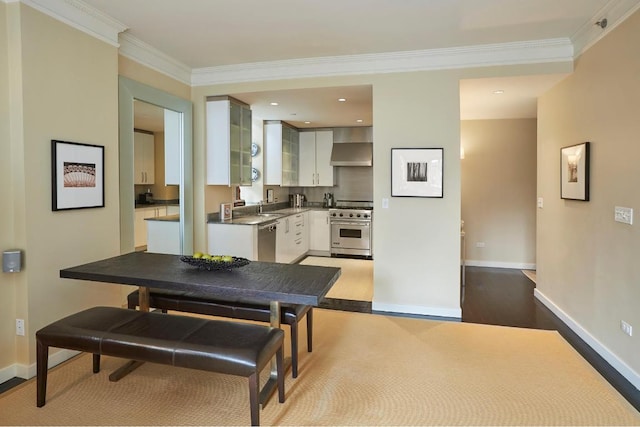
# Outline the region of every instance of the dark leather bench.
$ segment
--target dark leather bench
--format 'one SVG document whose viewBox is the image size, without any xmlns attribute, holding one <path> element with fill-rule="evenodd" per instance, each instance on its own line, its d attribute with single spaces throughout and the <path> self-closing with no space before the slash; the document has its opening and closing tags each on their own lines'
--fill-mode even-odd
<svg viewBox="0 0 640 427">
<path fill-rule="evenodd" d="M 45 406 L 46 395 L 48 352 L 50 346 L 93 353 L 93 373 L 99 372 L 101 355 L 132 359 L 142 361 L 248 377 L 252 425 L 259 425 L 259 377 L 262 370 L 275 355 L 277 367 L 277 385 L 280 402 L 284 402 L 284 380 L 283 351 L 284 333 L 281 329 L 252 324 L 137 311 L 112 307 L 94 307 L 69 316 L 40 329 L 36 334 L 37 348 L 37 407 Z"/>
<path fill-rule="evenodd" d="M 164 311 L 170 310 L 239 319 L 267 322 L 270 322 L 270 308 L 268 304 L 246 300 L 228 300 L 214 299 L 193 293 L 150 288 L 149 306 Z M 298 374 L 298 323 L 306 314 L 307 324 L 307 351 L 312 353 L 313 307 L 308 305 L 281 304 L 281 323 L 290 325 L 291 339 L 291 357 L 292 377 L 296 378 Z M 139 295 L 137 290 L 128 295 L 128 308 L 135 309 L 139 304 Z"/>
</svg>

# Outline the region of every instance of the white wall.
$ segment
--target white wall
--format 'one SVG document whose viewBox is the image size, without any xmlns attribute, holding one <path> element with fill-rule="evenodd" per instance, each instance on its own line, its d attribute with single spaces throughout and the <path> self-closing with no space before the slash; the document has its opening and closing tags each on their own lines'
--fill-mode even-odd
<svg viewBox="0 0 640 427">
<path fill-rule="evenodd" d="M 636 13 L 577 59 L 574 73 L 540 98 L 538 118 L 538 196 L 544 197 L 544 208 L 537 211 L 537 295 L 570 324 L 585 339 L 640 389 L 640 341 L 637 333 L 631 338 L 620 331 L 620 321 L 624 320 L 640 331 L 640 262 L 640 228 L 637 213 L 640 208 L 640 170 L 638 166 L 640 125 L 640 98 L 638 42 L 640 38 L 640 12 Z M 590 140 L 592 145 L 590 202 L 560 200 L 560 148 Z M 636 212 L 636 220 L 632 226 L 614 222 L 614 206 L 632 207 Z"/>
<path fill-rule="evenodd" d="M 461 163 L 462 185 L 462 218 L 465 224 L 467 265 L 513 268 L 535 268 L 536 198 L 536 168 L 537 124 L 536 119 L 510 119 L 506 120 L 466 120 L 461 122 L 461 141 L 465 151 L 465 158 Z M 478 247 L 477 243 L 483 243 L 485 247 Z"/>
</svg>

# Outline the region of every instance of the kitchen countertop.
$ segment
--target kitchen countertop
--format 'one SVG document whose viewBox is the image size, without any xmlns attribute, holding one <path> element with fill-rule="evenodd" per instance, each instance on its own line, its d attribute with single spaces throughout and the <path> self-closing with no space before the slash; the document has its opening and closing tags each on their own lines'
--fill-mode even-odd
<svg viewBox="0 0 640 427">
<path fill-rule="evenodd" d="M 280 218 L 312 210 L 327 210 L 326 208 L 318 207 L 304 207 L 302 208 L 288 208 L 271 211 L 266 211 L 261 214 L 257 213 L 248 213 L 237 216 L 225 221 L 221 220 L 217 216 L 208 220 L 209 224 L 247 225 L 261 225 L 278 220 Z"/>
<path fill-rule="evenodd" d="M 175 222 L 179 222 L 180 218 L 180 214 L 173 214 L 175 215 L 171 215 L 156 217 L 145 218 L 146 221 L 156 221 Z"/>
</svg>

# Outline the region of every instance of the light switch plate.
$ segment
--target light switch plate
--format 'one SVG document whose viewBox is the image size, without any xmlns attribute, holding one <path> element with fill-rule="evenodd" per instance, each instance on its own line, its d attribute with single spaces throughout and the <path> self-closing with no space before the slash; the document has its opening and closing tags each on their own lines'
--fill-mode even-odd
<svg viewBox="0 0 640 427">
<path fill-rule="evenodd" d="M 615 206 L 614 219 L 615 221 L 627 224 L 632 225 L 633 221 L 633 208 Z"/>
<path fill-rule="evenodd" d="M 543 199 L 542 197 L 538 197 L 537 202 L 537 207 L 541 209 L 543 208 Z"/>
<path fill-rule="evenodd" d="M 383 198 L 382 201 L 382 208 L 386 209 L 389 208 L 389 199 L 387 198 Z"/>
</svg>

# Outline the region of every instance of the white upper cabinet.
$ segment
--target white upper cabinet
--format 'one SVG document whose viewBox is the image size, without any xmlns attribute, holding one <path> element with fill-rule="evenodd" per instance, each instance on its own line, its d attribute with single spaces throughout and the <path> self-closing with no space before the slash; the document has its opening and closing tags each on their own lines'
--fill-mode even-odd
<svg viewBox="0 0 640 427">
<path fill-rule="evenodd" d="M 149 185 L 154 184 L 155 174 L 155 149 L 154 134 L 141 132 L 136 131 L 134 134 L 134 184 Z"/>
<path fill-rule="evenodd" d="M 165 185 L 180 185 L 180 158 L 181 142 L 183 133 L 182 118 L 182 113 L 164 109 L 164 143 L 165 165 Z"/>
<path fill-rule="evenodd" d="M 299 178 L 299 131 L 296 129 L 280 121 L 265 121 L 264 128 L 265 163 L 264 184 L 269 185 L 292 186 L 298 186 Z"/>
<path fill-rule="evenodd" d="M 334 181 L 333 167 L 330 163 L 331 152 L 333 143 L 333 130 L 322 130 L 318 131 L 312 131 L 300 132 L 299 186 L 334 186 Z"/>
<path fill-rule="evenodd" d="M 206 105 L 206 120 L 207 126 L 206 133 L 207 185 L 251 185 L 251 111 L 248 105 L 227 96 L 222 97 L 208 97 Z"/>
</svg>

